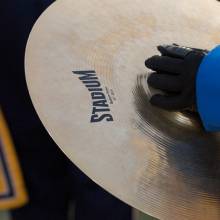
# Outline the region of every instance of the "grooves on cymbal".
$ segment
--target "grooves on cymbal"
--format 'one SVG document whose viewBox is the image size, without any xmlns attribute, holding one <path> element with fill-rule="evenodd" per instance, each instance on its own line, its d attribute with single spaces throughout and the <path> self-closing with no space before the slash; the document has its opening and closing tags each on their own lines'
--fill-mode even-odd
<svg viewBox="0 0 220 220">
<path fill-rule="evenodd" d="M 213 0 L 184 0 L 180 1 L 172 0 L 101 0 L 82 0 L 78 1 L 68 0 L 55 2 L 41 17 L 35 25 L 29 39 L 26 52 L 25 65 L 28 87 L 35 107 L 46 128 L 55 141 L 65 153 L 83 172 L 108 191 L 130 205 L 140 210 L 163 220 L 220 220 L 220 214 L 220 153 L 220 133 L 205 133 L 197 116 L 191 112 L 168 112 L 150 105 L 149 98 L 156 92 L 147 86 L 146 79 L 148 75 L 144 60 L 156 53 L 156 46 L 163 43 L 178 43 L 182 45 L 211 49 L 215 44 L 220 42 L 218 31 L 220 26 L 220 20 L 218 16 L 220 5 Z M 87 89 L 88 83 L 73 75 L 71 71 L 85 71 L 94 70 L 96 84 L 100 84 L 99 91 L 99 101 L 92 99 L 91 91 Z M 109 106 L 114 121 L 103 120 L 98 123 L 91 123 L 91 118 L 95 105 L 106 105 L 106 101 Z"/>
<path fill-rule="evenodd" d="M 168 213 L 169 208 L 173 207 L 186 218 L 190 216 L 193 211 L 193 199 L 199 197 L 204 204 L 209 201 L 217 205 L 220 201 L 220 165 L 219 161 L 220 151 L 219 145 L 220 137 L 218 133 L 214 134 L 208 134 L 203 131 L 199 119 L 194 113 L 182 112 L 172 112 L 162 111 L 150 105 L 149 100 L 152 94 L 151 90 L 147 85 L 146 81 L 148 74 L 137 75 L 136 85 L 133 91 L 135 108 L 137 113 L 136 124 L 137 128 L 145 135 L 151 139 L 156 144 L 149 150 L 152 155 L 149 160 L 145 170 L 142 171 L 139 181 L 138 195 L 142 202 L 147 204 L 148 199 L 154 202 L 159 210 L 161 204 L 166 204 Z M 192 200 L 192 206 L 187 205 L 188 200 Z M 166 129 L 171 125 L 172 129 Z M 194 137 L 198 134 L 198 140 Z M 154 205 L 148 209 L 154 209 Z M 165 217 L 166 212 L 163 209 Z"/>
</svg>

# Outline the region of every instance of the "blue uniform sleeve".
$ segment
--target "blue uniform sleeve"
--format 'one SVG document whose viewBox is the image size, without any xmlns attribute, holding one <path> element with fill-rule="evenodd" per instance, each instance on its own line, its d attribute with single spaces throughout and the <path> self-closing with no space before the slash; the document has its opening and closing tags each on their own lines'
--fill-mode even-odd
<svg viewBox="0 0 220 220">
<path fill-rule="evenodd" d="M 196 83 L 196 88 L 197 108 L 204 126 L 207 131 L 211 131 L 213 132 L 220 131 L 220 46 L 216 47 L 216 48 L 209 52 L 207 56 L 203 60 L 200 66 L 197 74 Z"/>
</svg>

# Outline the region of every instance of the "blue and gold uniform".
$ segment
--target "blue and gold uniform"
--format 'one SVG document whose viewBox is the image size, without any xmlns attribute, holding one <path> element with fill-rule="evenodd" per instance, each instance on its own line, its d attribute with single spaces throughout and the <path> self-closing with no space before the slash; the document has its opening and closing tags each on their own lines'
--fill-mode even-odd
<svg viewBox="0 0 220 220">
<path fill-rule="evenodd" d="M 24 205 L 28 202 L 28 199 L 23 178 L 20 167 L 17 157 L 15 147 L 14 149 L 13 141 L 10 134 L 5 120 L 0 109 L 0 210 L 4 210 L 16 208 L 20 207 Z"/>
</svg>

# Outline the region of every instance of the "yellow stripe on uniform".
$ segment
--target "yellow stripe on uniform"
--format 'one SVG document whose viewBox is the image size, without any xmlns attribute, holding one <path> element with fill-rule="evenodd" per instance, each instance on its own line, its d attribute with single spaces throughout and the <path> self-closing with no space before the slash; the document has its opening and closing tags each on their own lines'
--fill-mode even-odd
<svg viewBox="0 0 220 220">
<path fill-rule="evenodd" d="M 16 152 L 5 120 L 2 112 L 0 108 L 0 210 L 5 210 L 10 209 L 17 208 L 26 204 L 28 199 L 21 171 L 16 154 Z"/>
<path fill-rule="evenodd" d="M 0 172 L 1 170 L 0 175 L 0 195 L 3 194 L 7 193 L 8 189 L 8 185 L 5 180 L 5 173 L 1 171 L 3 170 L 2 161 L 0 161 Z"/>
</svg>

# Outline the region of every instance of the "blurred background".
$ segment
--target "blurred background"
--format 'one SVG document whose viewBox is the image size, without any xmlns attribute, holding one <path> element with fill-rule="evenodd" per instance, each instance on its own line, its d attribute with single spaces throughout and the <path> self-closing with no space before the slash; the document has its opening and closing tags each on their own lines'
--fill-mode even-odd
<svg viewBox="0 0 220 220">
<path fill-rule="evenodd" d="M 0 118 L 0 220 L 88 220 L 101 220 L 105 217 L 105 220 L 152 220 L 154 219 L 137 211 L 117 199 L 98 186 L 81 172 L 78 168 L 73 165 L 59 149 L 47 133 L 41 123 L 32 105 L 25 82 L 24 63 L 25 48 L 29 34 L 35 22 L 40 15 L 54 0 L 33 0 L 23 1 L 19 0 L 7 1 L 2 0 L 0 4 L 0 19 L 2 30 L 0 38 L 2 59 L 1 65 L 0 104 L 1 113 Z"/>
<path fill-rule="evenodd" d="M 156 220 L 156 219 L 146 215 L 142 213 L 138 213 L 135 218 L 134 216 L 133 219 L 134 220 Z M 0 212 L 0 220 L 11 220 L 10 217 L 9 213 L 5 212 Z"/>
</svg>

